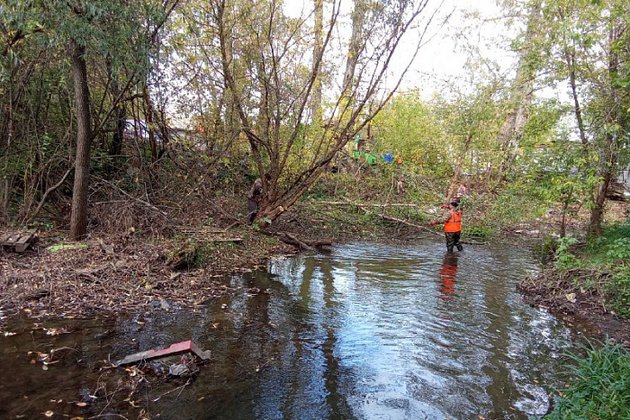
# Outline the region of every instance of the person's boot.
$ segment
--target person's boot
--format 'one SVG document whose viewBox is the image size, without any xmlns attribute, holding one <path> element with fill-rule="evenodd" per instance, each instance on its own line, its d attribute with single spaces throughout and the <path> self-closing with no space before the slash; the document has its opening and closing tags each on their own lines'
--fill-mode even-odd
<svg viewBox="0 0 630 420">
<path fill-rule="evenodd" d="M 457 244 L 457 247 L 458 251 L 463 251 L 463 246 L 461 244 Z"/>
<path fill-rule="evenodd" d="M 447 248 L 447 252 L 451 253 L 453 252 L 453 248 L 454 247 L 450 246 L 448 247 Z"/>
</svg>

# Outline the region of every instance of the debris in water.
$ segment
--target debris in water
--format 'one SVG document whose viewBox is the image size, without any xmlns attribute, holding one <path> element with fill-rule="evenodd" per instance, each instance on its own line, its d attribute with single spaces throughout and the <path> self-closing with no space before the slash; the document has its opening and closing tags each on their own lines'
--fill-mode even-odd
<svg viewBox="0 0 630 420">
<path fill-rule="evenodd" d="M 114 364 L 118 366 L 152 359 L 162 357 L 190 352 L 196 355 L 203 360 L 208 360 L 210 357 L 210 350 L 204 351 L 200 350 L 197 345 L 190 340 L 185 341 L 173 344 L 167 348 L 161 349 L 154 349 L 133 354 L 125 357 Z"/>
</svg>

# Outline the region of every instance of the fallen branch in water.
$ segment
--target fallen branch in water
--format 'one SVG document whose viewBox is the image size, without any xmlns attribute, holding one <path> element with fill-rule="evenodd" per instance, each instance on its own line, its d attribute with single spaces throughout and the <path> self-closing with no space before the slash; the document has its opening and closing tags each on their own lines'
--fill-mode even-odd
<svg viewBox="0 0 630 420">
<path fill-rule="evenodd" d="M 312 241 L 301 239 L 290 233 L 286 232 L 280 232 L 274 235 L 278 237 L 278 239 L 283 242 L 296 247 L 302 250 L 309 250 L 314 251 L 318 248 L 327 247 L 332 245 L 332 240 L 322 240 Z"/>
</svg>

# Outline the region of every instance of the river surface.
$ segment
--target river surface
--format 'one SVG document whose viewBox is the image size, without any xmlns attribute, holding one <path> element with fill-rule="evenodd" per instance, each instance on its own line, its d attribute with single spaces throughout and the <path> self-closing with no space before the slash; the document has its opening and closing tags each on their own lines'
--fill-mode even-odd
<svg viewBox="0 0 630 420">
<path fill-rule="evenodd" d="M 542 416 L 549 409 L 551 388 L 562 386 L 567 352 L 576 350 L 574 335 L 553 316 L 524 304 L 515 287 L 520 278 L 539 269 L 527 249 L 511 246 L 468 246 L 462 253 L 446 254 L 443 243 L 432 241 L 403 246 L 358 243 L 340 246 L 327 255 L 305 255 L 272 261 L 267 272 L 256 272 L 227 279 L 234 291 L 196 311 L 181 310 L 161 304 L 150 314 L 98 319 L 35 323 L 31 320 L 14 320 L 0 337 L 0 418 L 81 417 L 191 419 L 221 418 L 232 419 L 349 419 L 516 419 Z M 129 354 L 190 339 L 213 354 L 210 362 L 200 366 L 194 381 L 169 381 L 148 374 L 135 396 L 125 396 L 124 383 L 132 379 L 133 369 L 101 369 L 103 359 L 115 360 Z M 37 352 L 48 354 L 53 349 L 64 356 L 47 366 L 37 360 Z"/>
</svg>

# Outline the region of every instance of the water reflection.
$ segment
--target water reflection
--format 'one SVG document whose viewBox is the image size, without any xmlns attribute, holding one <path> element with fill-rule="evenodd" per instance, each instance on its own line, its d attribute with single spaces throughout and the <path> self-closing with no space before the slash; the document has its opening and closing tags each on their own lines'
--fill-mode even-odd
<svg viewBox="0 0 630 420">
<path fill-rule="evenodd" d="M 23 378 L 32 378 L 27 386 L 0 384 L 0 415 L 36 415 L 47 410 L 46 402 L 61 395 L 48 390 L 56 383 L 63 383 L 65 400 L 71 399 L 83 389 L 92 389 L 98 373 L 86 374 L 94 360 L 120 357 L 135 351 L 191 338 L 212 352 L 212 363 L 203 367 L 196 381 L 179 394 L 172 393 L 154 401 L 166 389 L 154 383 L 143 407 L 146 413 L 164 418 L 391 418 L 523 418 L 543 415 L 548 406 L 547 393 L 537 384 L 559 385 L 558 371 L 563 352 L 573 347 L 568 330 L 550 315 L 524 305 L 515 290 L 515 282 L 535 268 L 529 256 L 520 250 L 468 247 L 463 253 L 443 255 L 443 243 L 428 242 L 402 247 L 367 244 L 352 244 L 337 248 L 331 255 L 304 256 L 272 262 L 269 273 L 258 272 L 230 279 L 234 294 L 213 302 L 199 312 L 157 312 L 141 317 L 123 317 L 64 338 L 68 345 L 78 349 L 83 366 L 68 365 L 43 376 L 29 365 L 24 354 L 42 343 L 22 334 L 4 339 L 18 343 L 0 355 L 0 365 Z M 37 389 L 39 402 L 18 411 L 16 403 L 2 404 Z M 112 411 L 122 414 L 140 414 L 125 405 Z M 95 338 L 104 331 L 113 331 L 104 339 Z M 90 412 L 70 413 L 99 415 L 100 409 Z"/>
<path fill-rule="evenodd" d="M 454 298 L 458 259 L 459 254 L 456 254 L 448 251 L 444 256 L 440 270 L 441 287 L 440 290 L 441 294 L 440 298 L 444 300 L 450 300 Z"/>
</svg>

